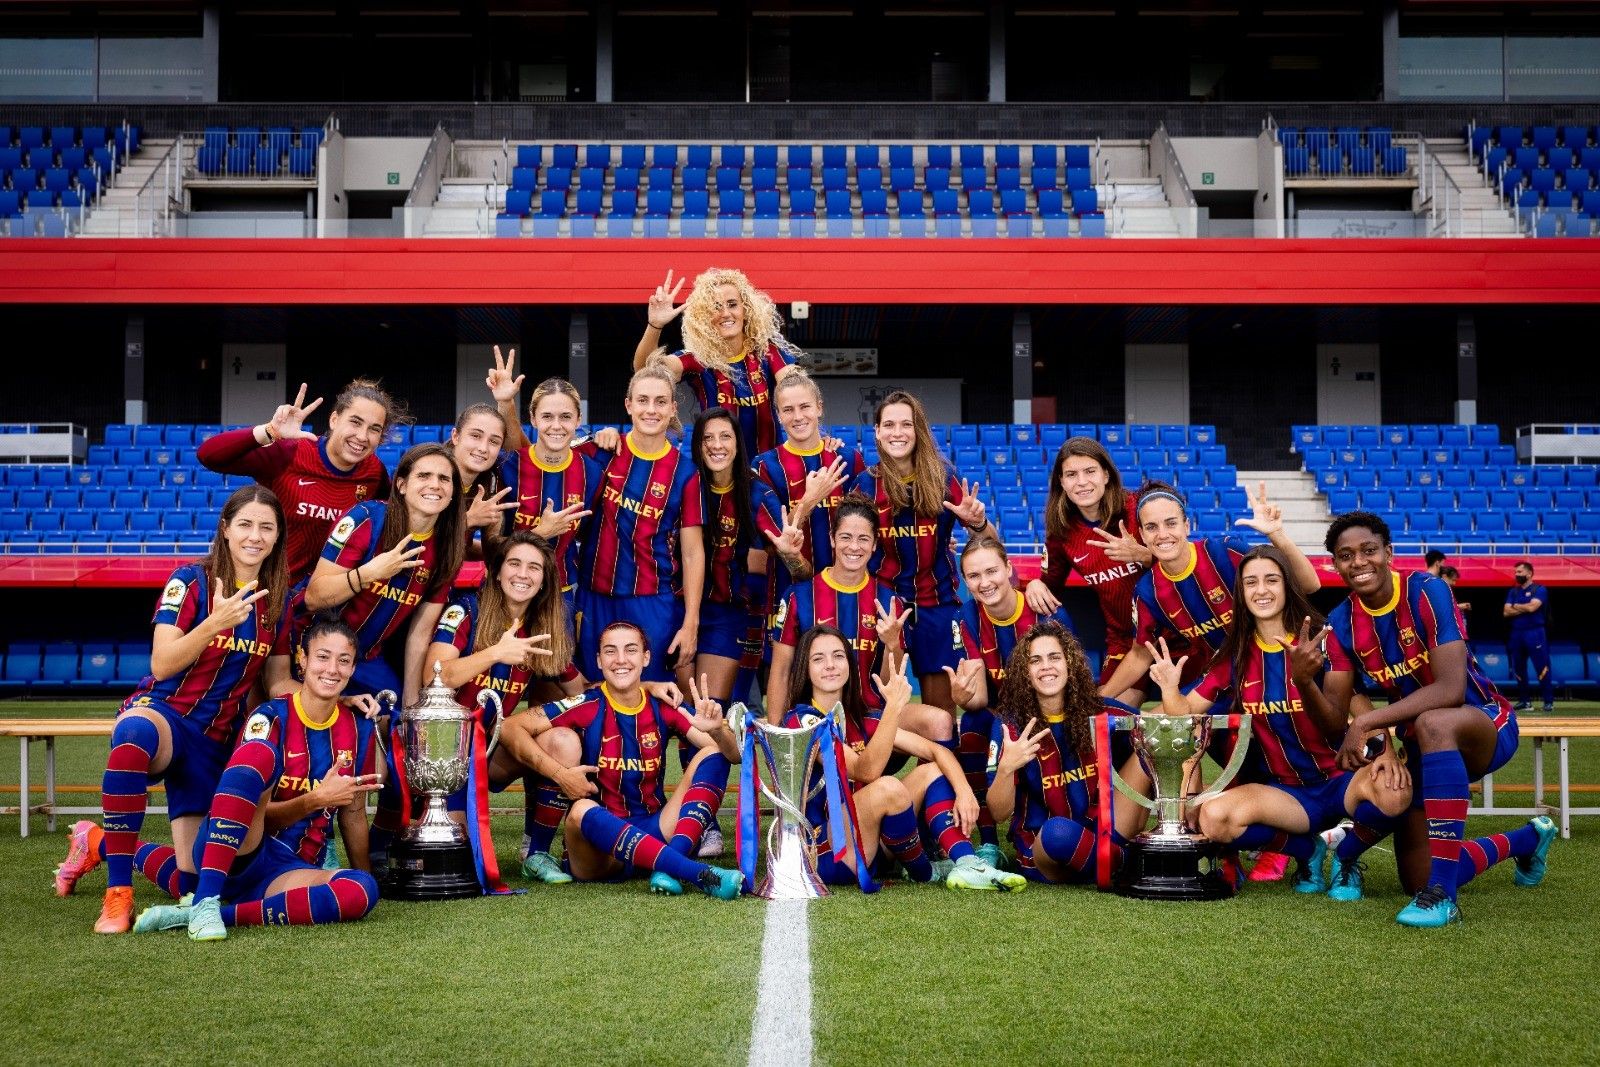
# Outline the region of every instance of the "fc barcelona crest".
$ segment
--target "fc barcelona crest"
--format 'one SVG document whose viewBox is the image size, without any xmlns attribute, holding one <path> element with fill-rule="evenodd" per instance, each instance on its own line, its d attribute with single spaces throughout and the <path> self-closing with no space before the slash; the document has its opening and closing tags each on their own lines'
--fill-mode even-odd
<svg viewBox="0 0 1600 1067">
<path fill-rule="evenodd" d="M 652 482 L 649 486 L 649 491 L 650 495 L 658 499 L 665 498 L 667 494 L 667 486 L 662 483 L 656 483 Z"/>
<path fill-rule="evenodd" d="M 368 487 L 364 484 L 358 484 L 355 488 L 354 496 L 357 501 L 366 500 L 368 493 Z"/>
<path fill-rule="evenodd" d="M 1227 591 L 1221 587 L 1214 587 L 1206 592 L 1207 600 L 1214 605 L 1220 604 L 1227 598 Z"/>
<path fill-rule="evenodd" d="M 1417 644 L 1417 638 L 1414 629 L 1410 627 L 1402 627 L 1398 630 L 1401 643 L 1408 646 Z"/>
</svg>

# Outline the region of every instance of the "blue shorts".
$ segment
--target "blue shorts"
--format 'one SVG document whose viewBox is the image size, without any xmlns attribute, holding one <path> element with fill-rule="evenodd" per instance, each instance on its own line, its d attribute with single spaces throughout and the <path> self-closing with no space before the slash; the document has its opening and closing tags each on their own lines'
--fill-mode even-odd
<svg viewBox="0 0 1600 1067">
<path fill-rule="evenodd" d="M 283 874 L 303 870 L 321 870 L 318 866 L 305 862 L 285 844 L 274 837 L 266 836 L 257 851 L 248 857 L 242 869 L 237 862 L 225 881 L 221 894 L 222 899 L 231 903 L 249 902 L 264 899 L 272 882 Z"/>
<path fill-rule="evenodd" d="M 910 657 L 912 673 L 917 676 L 942 675 L 944 667 L 956 668 L 964 656 L 964 647 L 960 630 L 960 608 L 956 605 L 936 605 L 932 606 L 917 606 L 906 625 L 905 638 Z"/>
<path fill-rule="evenodd" d="M 171 739 L 171 759 L 161 774 L 152 775 L 150 780 L 164 783 L 169 818 L 208 814 L 222 774 L 233 751 L 233 745 L 208 738 L 196 722 L 182 715 L 158 698 L 145 697 L 125 710 L 147 710 L 160 715 L 167 722 Z"/>
<path fill-rule="evenodd" d="M 684 606 L 682 600 L 672 593 L 643 596 L 614 597 L 582 588 L 578 595 L 578 651 L 576 666 L 587 677 L 601 677 L 598 667 L 599 636 L 612 622 L 625 621 L 639 626 L 646 636 L 650 651 L 650 661 L 642 675 L 644 681 L 667 681 L 672 679 L 675 665 L 668 662 L 667 648 L 684 622 Z"/>
<path fill-rule="evenodd" d="M 701 604 L 700 626 L 697 637 L 697 654 L 711 655 L 737 660 L 744 656 L 746 639 L 750 626 L 752 617 L 747 610 L 731 605 L 706 601 Z"/>
<path fill-rule="evenodd" d="M 1271 787 L 1285 792 L 1301 806 L 1309 821 L 1311 832 L 1315 833 L 1331 828 L 1347 817 L 1345 803 L 1347 792 L 1354 778 L 1353 773 L 1343 772 L 1316 786 L 1294 786 L 1274 782 L 1264 783 Z"/>
<path fill-rule="evenodd" d="M 1478 777 L 1469 777 L 1469 782 L 1475 782 L 1503 767 L 1517 751 L 1520 735 L 1516 713 L 1509 713 L 1506 723 L 1498 729 L 1495 748 L 1488 765 Z M 1412 810 L 1420 810 L 1423 806 L 1424 788 L 1420 748 L 1409 735 L 1405 740 L 1408 769 L 1412 777 Z M 1486 714 L 1498 714 L 1498 709 L 1484 709 Z"/>
<path fill-rule="evenodd" d="M 1028 880 L 1045 884 L 1089 883 L 1095 880 L 1095 875 L 1068 870 L 1065 882 L 1056 883 L 1038 868 L 1033 857 L 1033 846 L 1037 839 L 1038 829 L 1021 833 L 1013 832 L 1008 833 L 1021 872 Z M 1124 850 L 1130 841 L 1113 828 L 1110 833 L 1113 849 Z M 1092 836 L 1097 833 L 1096 821 L 1075 819 L 1089 830 Z M 1093 846 L 1098 849 L 1099 845 L 1097 840 Z"/>
</svg>

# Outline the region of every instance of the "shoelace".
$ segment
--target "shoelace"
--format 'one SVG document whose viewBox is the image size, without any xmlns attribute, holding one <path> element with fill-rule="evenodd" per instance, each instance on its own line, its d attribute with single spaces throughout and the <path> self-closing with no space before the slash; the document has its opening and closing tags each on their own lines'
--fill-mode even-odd
<svg viewBox="0 0 1600 1067">
<path fill-rule="evenodd" d="M 1336 885 L 1347 886 L 1353 881 L 1360 880 L 1364 882 L 1365 864 L 1360 862 L 1341 865 Z"/>
<path fill-rule="evenodd" d="M 1414 903 L 1421 908 L 1430 909 L 1449 899 L 1442 886 L 1431 884 L 1417 894 Z"/>
</svg>

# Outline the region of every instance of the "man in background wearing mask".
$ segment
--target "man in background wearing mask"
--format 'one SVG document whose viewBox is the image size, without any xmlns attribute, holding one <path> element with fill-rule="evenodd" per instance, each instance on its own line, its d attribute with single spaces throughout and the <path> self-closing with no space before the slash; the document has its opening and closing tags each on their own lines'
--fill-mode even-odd
<svg viewBox="0 0 1600 1067">
<path fill-rule="evenodd" d="M 1520 711 L 1531 710 L 1526 663 L 1530 657 L 1536 671 L 1543 701 L 1543 712 L 1554 711 L 1554 686 L 1550 671 L 1550 658 L 1546 627 L 1548 593 L 1545 586 L 1532 582 L 1534 567 L 1528 561 L 1519 561 L 1514 568 L 1515 586 L 1508 591 L 1502 615 L 1511 620 L 1508 638 L 1508 654 L 1518 685 L 1516 709 Z"/>
</svg>

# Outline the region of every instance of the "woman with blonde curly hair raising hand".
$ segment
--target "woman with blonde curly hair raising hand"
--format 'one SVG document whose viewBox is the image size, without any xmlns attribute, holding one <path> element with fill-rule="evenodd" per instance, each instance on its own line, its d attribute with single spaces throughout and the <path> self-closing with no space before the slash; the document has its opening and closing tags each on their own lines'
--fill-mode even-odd
<svg viewBox="0 0 1600 1067">
<path fill-rule="evenodd" d="M 721 405 L 736 413 L 749 455 L 755 456 L 777 446 L 780 436 L 775 407 L 775 385 L 794 368 L 798 353 L 782 335 L 783 320 L 770 296 L 754 287 L 741 271 L 713 267 L 697 277 L 684 304 L 674 305 L 686 279 L 675 279 L 671 270 L 648 301 L 647 326 L 635 351 L 633 365 L 638 371 L 660 347 L 661 331 L 681 315 L 684 350 L 658 356 L 676 380 L 686 380 L 702 410 Z"/>
</svg>

